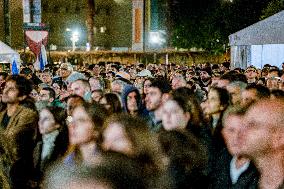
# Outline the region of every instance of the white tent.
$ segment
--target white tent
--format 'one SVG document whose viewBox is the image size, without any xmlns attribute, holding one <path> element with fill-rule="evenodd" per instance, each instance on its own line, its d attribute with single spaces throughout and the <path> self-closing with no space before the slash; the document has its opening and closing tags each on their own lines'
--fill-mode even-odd
<svg viewBox="0 0 284 189">
<path fill-rule="evenodd" d="M 14 50 L 10 47 L 1 41 L 0 42 L 0 62 L 8 63 L 12 63 L 15 59 L 18 65 L 19 63 L 20 65 L 20 57 L 19 53 Z"/>
<path fill-rule="evenodd" d="M 261 69 L 265 64 L 275 65 L 273 66 L 281 67 L 281 65 L 284 61 L 284 10 L 274 15 L 256 23 L 233 34 L 230 35 L 229 38 L 231 49 L 231 62 L 234 67 L 238 67 L 245 68 L 250 65 L 253 65 Z"/>
</svg>

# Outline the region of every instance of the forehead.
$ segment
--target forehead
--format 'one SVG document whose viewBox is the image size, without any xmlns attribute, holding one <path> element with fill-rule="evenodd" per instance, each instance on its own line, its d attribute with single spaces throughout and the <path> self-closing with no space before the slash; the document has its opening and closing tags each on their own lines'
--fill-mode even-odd
<svg viewBox="0 0 284 189">
<path fill-rule="evenodd" d="M 231 114 L 233 115 L 229 115 L 225 118 L 224 122 L 224 126 L 227 127 L 238 127 L 238 128 L 242 126 L 243 116 L 239 115 L 235 115 Z"/>
<path fill-rule="evenodd" d="M 40 116 L 49 116 L 49 117 L 53 116 L 51 112 L 49 110 L 45 109 L 44 109 L 40 112 Z"/>
<path fill-rule="evenodd" d="M 47 90 L 42 89 L 41 91 L 40 89 L 40 93 L 43 94 L 49 94 L 49 91 Z"/>
<path fill-rule="evenodd" d="M 82 82 L 78 80 L 78 81 L 73 82 L 71 85 L 72 89 L 74 87 L 82 87 L 83 89 L 83 83 Z"/>
<path fill-rule="evenodd" d="M 172 100 L 168 100 L 165 104 L 164 106 L 167 110 L 168 108 L 175 109 L 173 108 L 177 109 L 175 108 L 180 108 L 180 107 L 176 101 Z"/>
<path fill-rule="evenodd" d="M 134 90 L 133 92 L 131 92 L 126 96 L 130 96 L 133 97 L 137 96 L 137 94 Z"/>
<path fill-rule="evenodd" d="M 8 80 L 10 81 L 7 81 L 5 85 L 11 87 L 16 87 L 16 82 L 12 80 Z"/>
<path fill-rule="evenodd" d="M 161 93 L 160 89 L 156 87 L 149 87 L 148 91 L 151 93 Z"/>
</svg>

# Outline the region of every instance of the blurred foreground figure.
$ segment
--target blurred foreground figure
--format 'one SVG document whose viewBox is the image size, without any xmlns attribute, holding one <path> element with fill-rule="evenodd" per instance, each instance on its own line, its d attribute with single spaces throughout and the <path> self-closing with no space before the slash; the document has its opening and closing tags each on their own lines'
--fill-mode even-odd
<svg viewBox="0 0 284 189">
<path fill-rule="evenodd" d="M 284 102 L 280 100 L 263 100 L 258 102 L 250 108 L 244 118 L 244 126 L 243 126 L 239 136 L 240 148 L 238 154 L 248 158 L 252 160 L 255 164 L 257 168 L 260 173 L 260 180 L 256 184 L 259 188 L 264 189 L 276 189 L 284 187 L 284 117 Z"/>
</svg>

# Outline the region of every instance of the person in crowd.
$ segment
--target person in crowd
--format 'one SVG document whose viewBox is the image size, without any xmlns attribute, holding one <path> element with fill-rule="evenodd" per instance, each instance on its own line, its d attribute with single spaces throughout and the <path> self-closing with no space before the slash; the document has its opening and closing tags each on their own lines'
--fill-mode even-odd
<svg viewBox="0 0 284 189">
<path fill-rule="evenodd" d="M 4 108 L 0 113 L 0 117 L 1 129 L 0 133 L 4 136 L 5 140 L 9 141 L 11 146 L 12 161 L 10 165 L 8 165 L 9 169 L 9 176 L 11 183 L 12 188 L 29 188 L 28 184 L 32 177 L 34 169 L 33 158 L 33 151 L 35 147 L 36 143 L 37 135 L 37 123 L 38 117 L 37 112 L 33 109 L 28 108 L 22 105 L 29 95 L 32 90 L 31 84 L 25 77 L 17 75 L 13 75 L 8 77 L 3 91 L 2 102 L 6 104 L 6 108 Z"/>
<path fill-rule="evenodd" d="M 5 81 L 8 75 L 6 72 L 0 72 L 0 89 L 2 93 L 2 89 L 3 90 L 5 85 Z"/>
<path fill-rule="evenodd" d="M 91 91 L 98 90 L 102 90 L 103 92 L 105 88 L 105 84 L 103 79 L 101 78 L 95 77 L 91 77 L 90 79 L 89 77 L 89 82 L 91 89 Z"/>
<path fill-rule="evenodd" d="M 99 139 L 100 135 L 103 125 L 105 119 L 107 115 L 107 111 L 99 104 L 92 104 L 84 103 L 81 105 L 76 107 L 72 113 L 72 119 L 68 126 L 69 130 L 69 143 L 74 146 L 74 150 L 68 155 L 64 161 L 67 164 L 73 165 L 78 163 L 82 163 L 88 165 L 92 165 L 95 160 L 97 155 L 99 155 L 99 149 L 97 143 Z"/>
<path fill-rule="evenodd" d="M 37 176 L 39 181 L 41 181 L 43 175 L 48 167 L 53 163 L 59 159 L 63 157 L 67 150 L 68 146 L 68 129 L 65 121 L 67 116 L 66 112 L 63 108 L 57 107 L 48 107 L 40 111 L 39 116 L 39 120 L 38 125 L 40 134 L 42 135 L 42 139 L 38 142 L 36 147 L 34 151 L 34 155 L 35 167 L 37 168 L 38 172 Z"/>
<path fill-rule="evenodd" d="M 105 122 L 104 126 L 104 130 L 102 134 L 102 148 L 106 151 L 112 151 L 121 153 L 138 160 L 143 168 L 143 176 L 149 180 L 150 188 L 155 188 L 159 186 L 152 186 L 154 180 L 155 180 L 164 174 L 165 168 L 164 156 L 162 152 L 158 141 L 158 137 L 154 133 L 150 133 L 145 121 L 142 119 L 137 117 L 133 117 L 128 114 L 117 114 L 109 117 Z"/>
<path fill-rule="evenodd" d="M 195 136 L 188 132 L 183 131 L 179 130 L 180 131 L 174 130 L 176 131 L 166 131 L 159 133 L 159 140 L 162 146 L 162 148 L 168 159 L 167 173 L 169 174 L 171 181 L 171 188 L 178 189 L 188 188 L 197 189 L 207 189 L 209 181 L 207 175 L 206 177 L 207 161 L 208 161 L 206 149 L 199 141 Z"/>
<path fill-rule="evenodd" d="M 62 94 L 62 93 L 67 90 L 67 86 L 62 80 L 62 78 L 58 77 L 56 79 L 55 77 L 52 81 L 51 87 L 54 89 L 55 93 L 55 98 L 59 100 L 63 100 L 62 98 L 64 97 L 60 95 Z"/>
<path fill-rule="evenodd" d="M 24 68 L 20 71 L 20 75 L 24 76 L 25 78 L 31 82 L 33 86 L 37 86 L 43 82 L 36 76 L 36 80 L 34 77 L 33 79 L 33 71 L 29 68 L 26 67 Z"/>
<path fill-rule="evenodd" d="M 283 118 L 284 110 L 284 104 L 283 100 L 273 100 L 265 99 L 257 102 L 249 108 L 244 118 L 244 123 L 241 129 L 239 136 L 239 148 L 237 154 L 250 159 L 254 162 L 260 174 L 260 178 L 258 182 L 255 182 L 255 186 L 264 189 L 276 189 L 284 187 L 284 164 L 283 160 L 284 154 L 284 122 Z"/>
<path fill-rule="evenodd" d="M 95 77 L 99 77 L 100 75 L 101 69 L 100 71 L 100 66 L 97 64 L 93 64 L 89 66 L 89 70 L 91 70 L 93 76 Z"/>
<path fill-rule="evenodd" d="M 137 88 L 131 85 L 126 85 L 123 91 L 121 96 L 122 102 L 123 107 L 125 112 L 126 112 L 133 116 L 139 116 L 145 119 L 147 119 L 149 115 L 148 116 L 148 112 L 144 106 L 143 107 L 141 96 Z"/>
<path fill-rule="evenodd" d="M 46 88 L 42 88 L 39 93 L 39 97 L 37 103 L 40 102 L 44 104 L 46 106 L 53 106 L 62 107 L 63 109 L 64 105 L 64 104 L 61 103 L 60 100 L 56 99 L 56 94 L 54 90 L 50 87 L 44 87 Z"/>
<path fill-rule="evenodd" d="M 65 82 L 67 81 L 69 76 L 73 73 L 73 68 L 71 64 L 69 63 L 62 63 L 60 66 L 60 70 L 59 74 L 63 81 Z M 68 85 L 67 82 L 66 85 Z"/>
<path fill-rule="evenodd" d="M 91 97 L 92 95 L 92 100 L 95 102 L 99 103 L 99 102 L 104 95 L 104 92 L 100 89 L 96 90 L 93 90 L 92 93 Z"/>
<path fill-rule="evenodd" d="M 280 75 L 280 70 L 276 67 L 271 67 L 269 71 L 268 72 L 267 78 L 273 78 L 281 76 Z"/>
<path fill-rule="evenodd" d="M 237 81 L 230 83 L 227 87 L 227 91 L 229 92 L 231 99 L 232 105 L 239 105 L 241 103 L 242 99 L 241 95 L 243 90 L 247 87 L 247 84 L 243 82 L 239 81 Z"/>
<path fill-rule="evenodd" d="M 176 77 L 178 76 L 174 77 L 173 76 L 172 83 L 172 89 L 174 90 L 182 87 L 186 87 L 187 83 L 184 77 L 182 76 Z"/>
<path fill-rule="evenodd" d="M 100 99 L 99 103 L 105 107 L 105 109 L 107 109 L 109 115 L 116 113 L 121 113 L 122 111 L 122 107 L 119 97 L 116 93 L 107 93 Z"/>
<path fill-rule="evenodd" d="M 256 84 L 257 82 L 257 70 L 254 66 L 250 66 L 245 70 L 245 74 L 247 79 L 247 83 L 250 84 Z"/>
<path fill-rule="evenodd" d="M 44 188 L 51 189 L 63 189 L 61 188 L 75 189 L 79 188 L 90 189 L 96 188 L 97 189 L 112 189 L 116 188 L 131 189 L 147 189 L 147 180 L 143 176 L 142 172 L 143 172 L 142 168 L 139 163 L 135 159 L 127 157 L 128 156 L 118 153 L 111 152 L 107 152 L 102 154 L 101 160 L 96 166 L 90 167 L 80 165 L 76 165 L 72 167 L 64 165 L 58 165 L 53 167 L 48 173 L 46 179 L 44 183 Z M 157 187 L 157 189 L 162 188 L 163 187 Z"/>
<path fill-rule="evenodd" d="M 277 98 L 281 99 L 284 99 L 284 91 L 279 89 L 275 89 L 277 90 L 272 90 L 271 93 L 270 98 L 273 99 L 279 99 Z"/>
<path fill-rule="evenodd" d="M 212 73 L 211 68 L 205 68 L 201 70 L 200 73 L 200 85 L 202 89 L 203 87 L 206 91 L 210 90 L 208 88 L 211 83 L 212 83 L 211 76 Z"/>
<path fill-rule="evenodd" d="M 230 98 L 229 94 L 227 90 L 222 88 L 212 87 L 214 88 L 211 88 L 208 94 L 208 98 L 206 104 L 205 112 L 209 117 L 209 124 L 213 138 L 213 149 L 214 147 L 216 153 L 224 148 L 225 146 L 223 138 L 221 134 L 221 131 L 223 127 L 222 122 L 222 118 L 223 114 L 226 109 L 230 104 Z"/>
<path fill-rule="evenodd" d="M 124 88 L 127 84 L 126 82 L 121 80 L 122 79 L 116 79 L 112 81 L 111 86 L 111 92 L 116 93 L 120 95 L 122 92 Z"/>
<path fill-rule="evenodd" d="M 76 107 L 81 105 L 85 102 L 83 98 L 81 96 L 75 95 L 71 95 L 69 96 L 65 99 L 66 103 L 66 108 L 67 116 L 72 116 L 72 114 L 74 110 Z"/>
<path fill-rule="evenodd" d="M 38 84 L 42 83 L 41 79 L 37 76 L 35 71 L 34 64 L 32 63 L 28 63 L 27 65 L 27 69 L 28 68 L 32 71 L 32 75 L 31 80 L 32 80 L 34 85 L 40 85 Z"/>
<path fill-rule="evenodd" d="M 72 95 L 73 94 L 75 94 L 82 97 L 85 101 L 90 102 L 92 101 L 91 92 L 91 90 L 90 85 L 88 81 L 83 79 L 79 79 L 75 81 L 71 84 Z"/>
<path fill-rule="evenodd" d="M 170 95 L 171 87 L 168 81 L 166 80 L 160 80 L 156 79 L 158 80 L 153 80 L 150 87 L 149 86 L 148 92 L 145 99 L 146 105 L 147 110 L 150 111 L 149 115 L 151 120 L 149 124 L 150 128 L 150 130 L 154 132 L 158 132 L 162 127 L 162 107 L 163 103 L 167 101 L 169 99 Z"/>
<path fill-rule="evenodd" d="M 52 74 L 49 69 L 45 69 L 41 72 L 43 73 L 40 73 L 40 78 L 42 82 L 46 85 L 50 87 L 52 86 Z"/>
<path fill-rule="evenodd" d="M 248 107 L 236 106 L 232 106 L 227 109 L 224 114 L 223 119 L 223 123 L 224 127 L 222 130 L 222 134 L 227 148 L 223 150 L 217 155 L 211 172 L 210 179 L 210 188 L 214 189 L 233 188 L 252 188 L 251 184 L 258 180 L 259 175 L 253 163 L 248 158 L 238 155 L 237 154 L 238 147 L 239 143 L 238 139 L 238 135 L 243 124 L 243 117 Z"/>
<path fill-rule="evenodd" d="M 268 88 L 262 85 L 249 85 L 244 89 L 241 94 L 242 102 L 241 104 L 244 106 L 248 105 L 255 102 L 259 100 L 259 99 L 268 98 L 270 97 L 270 92 Z"/>
</svg>

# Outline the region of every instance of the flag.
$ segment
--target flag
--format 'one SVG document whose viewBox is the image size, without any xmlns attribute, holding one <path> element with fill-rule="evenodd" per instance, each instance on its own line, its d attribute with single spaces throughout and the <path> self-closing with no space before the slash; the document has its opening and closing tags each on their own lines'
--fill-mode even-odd
<svg viewBox="0 0 284 189">
<path fill-rule="evenodd" d="M 12 74 L 13 75 L 18 75 L 19 73 L 18 67 L 17 64 L 16 59 L 14 59 L 12 65 L 12 70 L 11 68 Z"/>
<path fill-rule="evenodd" d="M 41 50 L 39 56 L 39 68 L 42 72 L 43 71 L 47 63 L 47 57 L 45 47 L 42 43 L 41 48 Z"/>
</svg>

